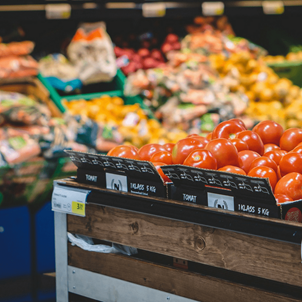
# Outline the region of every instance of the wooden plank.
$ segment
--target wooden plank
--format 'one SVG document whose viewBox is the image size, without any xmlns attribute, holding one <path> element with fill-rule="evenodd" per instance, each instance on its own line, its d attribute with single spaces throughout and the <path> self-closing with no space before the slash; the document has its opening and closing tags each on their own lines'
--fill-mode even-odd
<svg viewBox="0 0 302 302">
<path fill-rule="evenodd" d="M 259 301 L 273 302 L 284 301 L 301 301 L 294 298 L 230 282 L 223 280 L 194 273 L 183 270 L 155 264 L 153 263 L 124 256 L 112 254 L 104 254 L 85 251 L 77 247 L 69 245 L 69 265 L 133 283 L 151 288 L 156 289 L 187 298 L 199 301 L 208 302 L 223 301 L 227 302 L 240 301 L 250 302 Z"/>
<path fill-rule="evenodd" d="M 233 231 L 247 234 L 296 244 L 300 245 L 302 237 L 302 223 L 285 221 L 280 219 L 266 218 L 260 217 L 256 215 L 246 214 L 239 212 L 235 212 L 212 208 L 187 202 L 151 197 L 142 196 L 128 193 L 98 188 L 94 186 L 82 184 L 66 179 L 59 183 L 61 184 L 76 187 L 86 188 L 92 190 L 88 197 L 88 204 L 95 204 L 107 207 L 112 207 L 129 211 L 171 219 L 182 221 L 199 225 Z"/>
<path fill-rule="evenodd" d="M 145 250 L 170 256 L 234 271 L 298 286 L 302 286 L 302 270 L 300 246 L 284 242 L 217 229 L 205 227 L 188 223 L 112 208 L 89 204 L 86 208 L 86 217 L 80 217 L 68 215 L 68 232 L 86 235 L 98 239 L 105 240 L 139 248 Z"/>
</svg>

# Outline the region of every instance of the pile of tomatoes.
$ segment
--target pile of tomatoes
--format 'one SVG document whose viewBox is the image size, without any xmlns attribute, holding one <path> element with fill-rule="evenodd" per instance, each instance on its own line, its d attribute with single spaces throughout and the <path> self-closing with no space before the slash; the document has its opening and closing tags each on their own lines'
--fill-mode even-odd
<svg viewBox="0 0 302 302">
<path fill-rule="evenodd" d="M 156 144 L 148 144 L 138 149 L 134 146 L 124 145 L 116 147 L 109 151 L 108 155 L 133 159 L 151 161 L 155 166 L 165 182 L 170 182 L 169 178 L 164 174 L 160 167 L 165 165 L 180 164 L 205 169 L 209 169 L 268 179 L 278 204 L 289 201 L 302 199 L 302 129 L 296 128 L 291 128 L 285 131 L 278 123 L 271 121 L 263 121 L 258 124 L 251 130 L 247 130 L 245 125 L 240 119 L 232 119 L 221 123 L 209 134 L 205 137 L 195 134 L 190 135 L 174 144 L 169 143 L 164 145 Z"/>
</svg>

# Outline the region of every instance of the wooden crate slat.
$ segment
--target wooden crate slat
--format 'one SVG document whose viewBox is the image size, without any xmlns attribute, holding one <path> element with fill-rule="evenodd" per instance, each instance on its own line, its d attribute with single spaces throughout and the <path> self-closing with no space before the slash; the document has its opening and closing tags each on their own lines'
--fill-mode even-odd
<svg viewBox="0 0 302 302">
<path fill-rule="evenodd" d="M 200 274 L 156 264 L 146 261 L 135 259 L 130 257 L 112 254 L 104 254 L 93 252 L 88 252 L 74 246 L 69 245 L 69 265 L 94 272 L 140 285 L 199 301 L 208 302 L 223 301 L 227 302 L 240 301 L 252 302 L 257 301 L 275 302 L 282 301 L 302 301 L 279 294 L 266 291 L 215 278 L 201 275 Z"/>
<path fill-rule="evenodd" d="M 192 224 L 123 210 L 95 205 L 88 205 L 86 209 L 86 218 L 68 215 L 68 224 L 67 228 L 69 232 L 86 235 L 97 239 L 101 239 L 139 248 L 145 250 L 170 256 L 184 259 L 251 275 L 298 286 L 302 285 L 302 274 L 301 253 L 299 245 L 247 235 Z"/>
</svg>

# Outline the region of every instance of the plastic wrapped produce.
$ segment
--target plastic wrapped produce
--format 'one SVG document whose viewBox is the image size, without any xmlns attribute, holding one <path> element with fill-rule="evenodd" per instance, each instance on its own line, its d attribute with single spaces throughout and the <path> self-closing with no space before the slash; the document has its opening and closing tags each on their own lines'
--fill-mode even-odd
<svg viewBox="0 0 302 302">
<path fill-rule="evenodd" d="M 68 58 L 77 69 L 79 73 L 79 77 L 82 83 L 86 84 L 112 80 L 115 75 L 117 70 L 116 67 L 115 57 L 111 40 L 105 29 L 105 25 L 102 21 L 97 23 L 85 23 L 81 24 L 67 49 Z"/>
</svg>

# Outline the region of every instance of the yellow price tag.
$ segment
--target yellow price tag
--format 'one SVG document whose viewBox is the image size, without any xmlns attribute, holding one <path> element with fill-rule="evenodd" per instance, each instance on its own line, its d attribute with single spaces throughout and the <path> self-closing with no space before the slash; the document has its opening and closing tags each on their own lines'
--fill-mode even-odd
<svg viewBox="0 0 302 302">
<path fill-rule="evenodd" d="M 264 14 L 283 14 L 284 12 L 284 5 L 282 1 L 264 1 L 262 2 L 263 10 Z"/>
<path fill-rule="evenodd" d="M 85 203 L 83 203 L 72 201 L 72 213 L 82 216 L 85 216 Z"/>
</svg>

